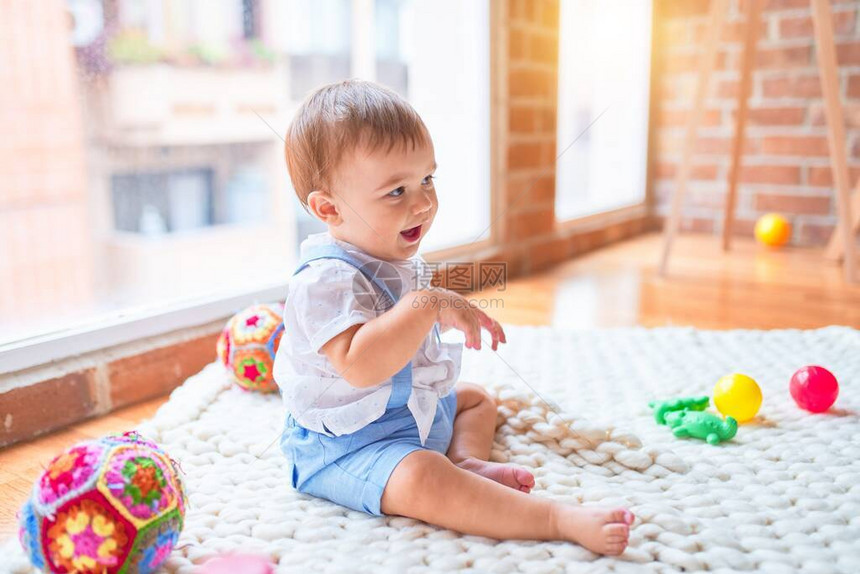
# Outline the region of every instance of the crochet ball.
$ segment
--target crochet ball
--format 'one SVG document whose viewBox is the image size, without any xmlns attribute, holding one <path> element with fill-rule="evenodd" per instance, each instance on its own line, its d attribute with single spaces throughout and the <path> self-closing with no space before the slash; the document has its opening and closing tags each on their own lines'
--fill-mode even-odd
<svg viewBox="0 0 860 574">
<path fill-rule="evenodd" d="M 805 366 L 795 372 L 790 381 L 790 393 L 799 407 L 814 413 L 826 412 L 834 403 L 838 395 L 839 387 L 836 377 L 828 370 L 819 366 Z"/>
<path fill-rule="evenodd" d="M 216 349 L 219 360 L 227 367 L 237 385 L 245 390 L 266 393 L 276 392 L 278 388 L 273 378 L 272 371 L 276 351 L 284 329 L 282 314 L 283 303 L 253 305 L 234 315 L 227 323 L 218 340 Z"/>
<path fill-rule="evenodd" d="M 274 574 L 274 568 L 271 562 L 264 557 L 250 554 L 229 554 L 210 558 L 196 570 L 197 574 L 233 574 L 237 573 L 248 574 Z"/>
<path fill-rule="evenodd" d="M 74 445 L 52 460 L 34 485 L 31 496 L 18 514 L 20 523 L 19 538 L 33 565 L 46 572 L 153 572 L 169 555 L 178 540 L 183 524 L 187 499 L 174 461 L 158 446 L 132 431 Z"/>
</svg>

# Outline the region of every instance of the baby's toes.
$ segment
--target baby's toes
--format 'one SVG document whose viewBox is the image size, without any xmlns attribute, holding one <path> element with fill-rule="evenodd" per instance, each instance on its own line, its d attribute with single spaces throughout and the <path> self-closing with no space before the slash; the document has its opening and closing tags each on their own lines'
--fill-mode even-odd
<svg viewBox="0 0 860 574">
<path fill-rule="evenodd" d="M 634 515 L 627 509 L 620 508 L 612 511 L 609 514 L 607 522 L 614 523 L 622 523 L 627 525 L 631 525 L 634 519 Z"/>
<path fill-rule="evenodd" d="M 612 523 L 606 525 L 603 530 L 607 540 L 627 540 L 629 533 L 629 526 L 626 524 Z"/>
<path fill-rule="evenodd" d="M 610 555 L 618 555 L 623 553 L 627 546 L 627 542 L 626 541 L 622 542 L 607 542 L 605 554 Z"/>
<path fill-rule="evenodd" d="M 533 477 L 532 473 L 524 469 L 516 468 L 514 471 L 517 482 L 522 486 L 526 487 L 530 489 L 534 486 L 535 482 L 534 475 Z"/>
</svg>

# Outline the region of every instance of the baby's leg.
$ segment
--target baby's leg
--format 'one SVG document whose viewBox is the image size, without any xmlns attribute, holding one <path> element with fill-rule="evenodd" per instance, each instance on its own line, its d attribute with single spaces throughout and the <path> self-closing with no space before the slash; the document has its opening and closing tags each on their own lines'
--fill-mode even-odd
<svg viewBox="0 0 860 574">
<path fill-rule="evenodd" d="M 620 554 L 626 547 L 632 514 L 624 508 L 590 508 L 557 502 L 515 490 L 459 467 L 446 457 L 433 450 L 418 450 L 406 455 L 394 469 L 383 492 L 381 506 L 382 513 L 410 517 L 467 534 L 484 536 L 498 539 L 567 540 L 576 542 L 595 552 L 603 554 Z"/>
<path fill-rule="evenodd" d="M 529 492 L 535 483 L 534 476 L 527 470 L 518 466 L 488 461 L 491 451 L 497 416 L 497 408 L 492 398 L 483 387 L 472 383 L 460 382 L 456 384 L 457 402 L 453 433 L 447 455 L 450 460 L 460 467 L 520 491 Z"/>
</svg>

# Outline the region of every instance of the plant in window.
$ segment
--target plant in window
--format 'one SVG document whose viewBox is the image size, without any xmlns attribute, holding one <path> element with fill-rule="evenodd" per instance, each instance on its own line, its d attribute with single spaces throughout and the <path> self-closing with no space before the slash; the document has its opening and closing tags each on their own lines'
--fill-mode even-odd
<svg viewBox="0 0 860 574">
<path fill-rule="evenodd" d="M 122 64 L 147 64 L 162 61 L 163 51 L 157 47 L 151 44 L 147 36 L 143 31 L 136 29 L 123 29 L 108 40 L 107 53 L 110 60 L 115 63 Z"/>
<path fill-rule="evenodd" d="M 200 64 L 214 66 L 224 63 L 228 58 L 227 52 L 221 47 L 210 44 L 197 43 L 189 46 L 187 52 L 196 58 Z"/>
</svg>

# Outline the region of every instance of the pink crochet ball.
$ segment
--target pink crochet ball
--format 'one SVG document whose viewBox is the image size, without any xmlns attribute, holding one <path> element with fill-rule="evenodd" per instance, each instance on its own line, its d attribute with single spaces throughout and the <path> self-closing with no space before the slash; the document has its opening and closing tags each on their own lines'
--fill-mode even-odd
<svg viewBox="0 0 860 574">
<path fill-rule="evenodd" d="M 219 360 L 227 367 L 237 385 L 244 390 L 266 393 L 278 392 L 278 388 L 273 378 L 272 370 L 276 351 L 284 329 L 282 314 L 283 302 L 253 305 L 236 314 L 228 321 L 217 342 L 216 349 Z"/>
<path fill-rule="evenodd" d="M 153 572 L 164 562 L 177 542 L 183 525 L 187 499 L 175 462 L 158 446 L 133 431 L 79 443 L 67 449 L 52 460 L 34 485 L 32 495 L 18 514 L 20 524 L 19 539 L 34 566 L 46 572 L 102 572 L 106 573 L 133 572 Z"/>
<path fill-rule="evenodd" d="M 269 561 L 261 556 L 246 554 L 230 554 L 222 556 L 218 556 L 211 558 L 196 570 L 196 574 L 274 574 L 274 567 Z"/>
</svg>

